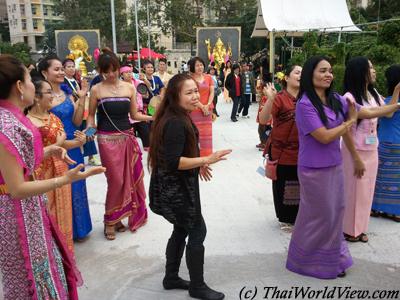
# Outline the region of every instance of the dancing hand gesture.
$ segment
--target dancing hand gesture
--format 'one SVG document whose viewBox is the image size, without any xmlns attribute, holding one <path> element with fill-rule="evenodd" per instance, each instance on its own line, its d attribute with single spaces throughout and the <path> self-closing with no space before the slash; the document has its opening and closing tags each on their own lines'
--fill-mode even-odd
<svg viewBox="0 0 400 300">
<path fill-rule="evenodd" d="M 358 114 L 356 109 L 355 104 L 354 102 L 347 98 L 348 106 L 349 107 L 348 112 L 348 121 L 356 122 L 358 117 Z"/>
<path fill-rule="evenodd" d="M 199 175 L 201 180 L 204 181 L 210 181 L 212 177 L 212 172 L 211 174 L 212 169 L 207 165 L 200 167 Z"/>
<path fill-rule="evenodd" d="M 222 160 L 227 160 L 226 155 L 230 154 L 232 151 L 231 149 L 227 149 L 225 150 L 220 150 L 213 153 L 206 158 L 206 165 L 208 165 L 213 164 Z"/>
<path fill-rule="evenodd" d="M 263 90 L 264 95 L 268 97 L 266 98 L 270 101 L 272 101 L 274 100 L 276 95 L 277 95 L 277 91 L 274 86 L 273 83 L 267 83 Z"/>
<path fill-rule="evenodd" d="M 99 166 L 101 167 L 93 167 L 88 169 L 84 171 L 80 171 L 84 168 L 84 164 L 79 164 L 74 168 L 68 171 L 65 176 L 67 177 L 69 182 L 74 182 L 76 181 L 85 179 L 91 176 L 100 174 L 105 172 L 106 168 Z"/>
<path fill-rule="evenodd" d="M 55 156 L 61 159 L 66 163 L 70 165 L 77 163 L 69 157 L 65 148 L 55 145 L 51 145 L 46 147 L 45 148 L 44 150 L 46 158 L 48 156 Z"/>
</svg>

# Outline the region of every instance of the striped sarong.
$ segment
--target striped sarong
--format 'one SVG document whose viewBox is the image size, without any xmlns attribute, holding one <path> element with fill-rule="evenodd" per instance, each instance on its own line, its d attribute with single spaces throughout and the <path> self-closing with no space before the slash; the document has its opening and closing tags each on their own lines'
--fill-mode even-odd
<svg viewBox="0 0 400 300">
<path fill-rule="evenodd" d="M 190 113 L 190 116 L 193 122 L 196 126 L 199 132 L 200 155 L 201 156 L 203 157 L 212 154 L 213 150 L 212 141 L 212 114 L 208 115 L 209 116 L 204 116 L 203 112 L 197 110 Z"/>
<path fill-rule="evenodd" d="M 376 181 L 375 191 L 372 208 L 374 210 L 381 211 L 389 214 L 400 215 L 400 144 L 394 144 L 381 142 L 379 145 L 378 151 L 379 157 L 378 173 Z"/>
</svg>

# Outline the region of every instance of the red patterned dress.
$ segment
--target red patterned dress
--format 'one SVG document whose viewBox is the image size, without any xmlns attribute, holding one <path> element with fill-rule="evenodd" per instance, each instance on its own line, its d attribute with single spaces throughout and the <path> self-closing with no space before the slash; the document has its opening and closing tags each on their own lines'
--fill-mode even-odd
<svg viewBox="0 0 400 300">
<path fill-rule="evenodd" d="M 47 208 L 50 216 L 54 219 L 63 235 L 65 236 L 67 245 L 69 250 L 73 251 L 73 236 L 72 213 L 71 185 L 65 185 L 61 187 L 46 193 L 48 199 Z M 39 180 L 43 180 L 58 177 L 64 175 L 68 170 L 68 166 L 64 161 L 57 157 L 51 156 L 42 161 L 38 168 L 35 171 L 35 177 Z M 50 118 L 48 124 L 38 128 L 41 134 L 44 147 L 51 145 L 56 144 L 58 136 L 64 132 L 63 125 L 59 118 L 54 115 L 55 114 L 50 113 Z"/>
</svg>

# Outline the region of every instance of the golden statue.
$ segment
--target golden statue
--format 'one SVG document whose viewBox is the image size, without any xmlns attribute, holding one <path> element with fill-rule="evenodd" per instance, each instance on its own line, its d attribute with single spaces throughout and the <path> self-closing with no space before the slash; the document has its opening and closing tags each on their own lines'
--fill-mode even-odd
<svg viewBox="0 0 400 300">
<path fill-rule="evenodd" d="M 86 40 L 83 36 L 79 35 L 75 35 L 69 40 L 68 45 L 68 49 L 70 50 L 70 54 L 66 57 L 74 60 L 76 68 L 81 70 L 81 75 L 83 76 L 87 76 L 87 69 L 84 60 L 88 61 L 86 62 L 91 62 L 92 58 L 88 53 L 89 46 Z"/>
<path fill-rule="evenodd" d="M 221 68 L 222 63 L 226 63 L 231 58 L 232 54 L 231 44 L 229 43 L 227 49 L 225 46 L 220 37 L 218 37 L 218 38 L 213 48 L 212 48 L 210 39 L 205 40 L 205 43 L 207 47 L 208 59 L 209 57 L 210 62 L 215 62 L 215 66 L 219 72 L 220 66 Z"/>
</svg>

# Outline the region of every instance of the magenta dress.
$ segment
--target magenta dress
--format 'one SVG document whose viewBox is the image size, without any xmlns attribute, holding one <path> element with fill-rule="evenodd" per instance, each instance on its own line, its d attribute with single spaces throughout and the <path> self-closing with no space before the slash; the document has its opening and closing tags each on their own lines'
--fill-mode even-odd
<svg viewBox="0 0 400 300">
<path fill-rule="evenodd" d="M 12 198 L 10 194 L 1 173 L 0 174 L 0 268 L 2 275 L 4 297 L 9 300 L 22 299 L 77 299 L 77 282 L 81 283 L 79 274 L 75 268 L 74 264 L 61 235 L 53 224 L 47 213 L 45 203 L 46 199 L 44 195 L 21 199 Z M 4 100 L 0 100 L 0 142 L 16 159 L 19 164 L 24 170 L 27 179 L 39 165 L 43 157 L 43 148 L 40 133 L 18 108 Z"/>
<path fill-rule="evenodd" d="M 130 108 L 130 99 L 127 97 L 107 97 L 98 100 L 98 133 L 97 135 L 100 155 L 102 164 L 106 169 L 105 173 L 107 180 L 107 192 L 105 206 L 104 223 L 108 225 L 114 225 L 128 217 L 128 226 L 131 231 L 135 231 L 146 223 L 147 219 L 147 210 L 145 201 L 146 195 L 143 178 L 144 178 L 144 172 L 142 162 L 142 153 L 132 130 L 128 115 Z"/>
<path fill-rule="evenodd" d="M 296 121 L 299 133 L 299 147 L 298 174 L 300 185 L 300 206 L 289 247 L 286 267 L 293 272 L 322 279 L 336 278 L 338 274 L 344 271 L 351 266 L 353 262 L 343 235 L 343 219 L 345 202 L 344 195 L 343 169 L 339 138 L 328 144 L 322 144 L 312 137 L 311 133 L 317 129 L 325 126 L 322 122 L 316 109 L 305 93 L 298 102 L 296 108 Z M 326 128 L 333 128 L 339 126 L 344 120 L 344 116 L 340 112 L 337 116 L 329 107 L 324 107 L 328 120 Z M 343 97 L 336 95 L 342 103 L 344 115 L 348 109 L 347 102 Z"/>
</svg>

